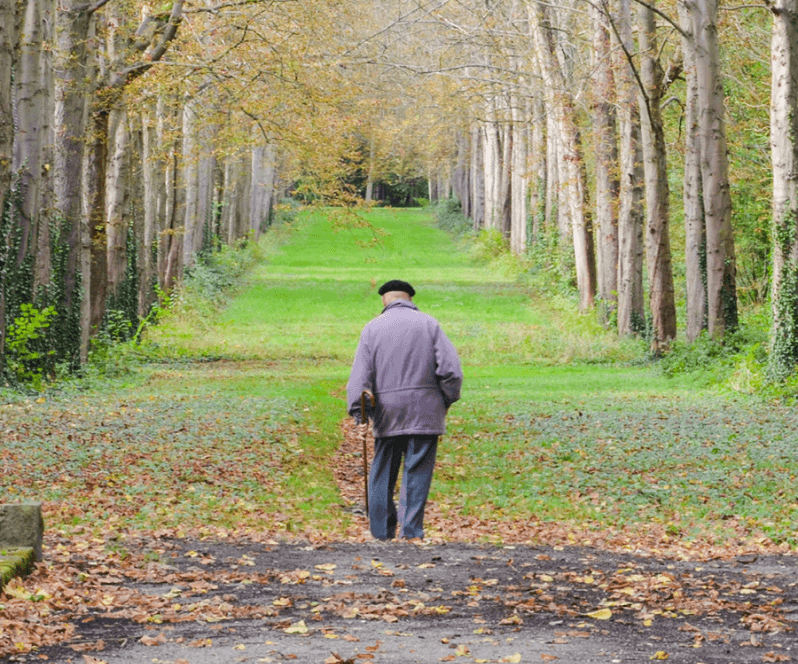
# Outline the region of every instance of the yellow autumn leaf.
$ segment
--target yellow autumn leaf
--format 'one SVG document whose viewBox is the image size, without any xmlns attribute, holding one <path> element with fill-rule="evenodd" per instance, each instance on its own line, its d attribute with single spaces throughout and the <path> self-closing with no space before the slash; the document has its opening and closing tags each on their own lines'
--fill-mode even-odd
<svg viewBox="0 0 798 664">
<path fill-rule="evenodd" d="M 291 625 L 283 630 L 287 634 L 307 634 L 309 630 L 304 620 L 301 620 Z"/>
<path fill-rule="evenodd" d="M 612 616 L 612 611 L 607 608 L 603 608 L 586 614 L 588 616 L 594 619 L 599 620 L 609 620 Z"/>
<path fill-rule="evenodd" d="M 519 664 L 521 661 L 521 653 L 515 653 L 515 654 L 502 658 L 499 662 L 510 664 Z"/>
<path fill-rule="evenodd" d="M 669 654 L 664 651 L 658 651 L 649 659 L 656 660 L 666 660 L 669 658 Z"/>
<path fill-rule="evenodd" d="M 332 572 L 337 568 L 337 564 L 333 563 L 327 563 L 325 564 L 320 564 L 315 566 L 315 570 L 316 569 L 327 572 Z"/>
</svg>

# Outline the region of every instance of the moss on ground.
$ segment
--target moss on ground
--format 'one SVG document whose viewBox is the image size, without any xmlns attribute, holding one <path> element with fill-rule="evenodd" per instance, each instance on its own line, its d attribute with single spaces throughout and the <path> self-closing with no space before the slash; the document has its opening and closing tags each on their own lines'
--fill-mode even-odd
<svg viewBox="0 0 798 664">
<path fill-rule="evenodd" d="M 29 547 L 25 548 L 13 548 L 4 549 L 0 548 L 0 590 L 14 577 L 25 575 L 32 569 L 34 562 L 34 550 Z"/>
</svg>

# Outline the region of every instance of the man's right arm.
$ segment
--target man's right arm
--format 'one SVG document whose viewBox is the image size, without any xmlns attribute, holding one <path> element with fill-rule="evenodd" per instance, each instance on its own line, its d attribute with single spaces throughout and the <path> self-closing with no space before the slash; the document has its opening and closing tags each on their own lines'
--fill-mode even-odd
<svg viewBox="0 0 798 664">
<path fill-rule="evenodd" d="M 347 393 L 348 413 L 359 422 L 361 417 L 360 406 L 360 399 L 363 391 L 368 390 L 374 392 L 374 370 L 372 360 L 372 354 L 364 334 L 361 335 L 347 386 Z"/>
</svg>

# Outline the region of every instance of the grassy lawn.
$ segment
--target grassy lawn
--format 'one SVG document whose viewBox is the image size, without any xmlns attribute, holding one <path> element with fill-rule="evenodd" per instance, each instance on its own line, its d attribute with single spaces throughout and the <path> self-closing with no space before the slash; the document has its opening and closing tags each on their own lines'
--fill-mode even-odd
<svg viewBox="0 0 798 664">
<path fill-rule="evenodd" d="M 340 500 L 330 467 L 341 438 L 340 424 L 345 415 L 344 388 L 361 327 L 381 310 L 376 288 L 387 279 L 402 278 L 414 284 L 420 309 L 437 317 L 461 354 L 465 375 L 463 399 L 451 410 L 448 435 L 442 441 L 431 499 L 444 519 L 432 528 L 436 537 L 496 538 L 496 524 L 543 522 L 578 530 L 622 529 L 643 535 L 653 530 L 683 541 L 706 539 L 721 544 L 759 538 L 795 544 L 798 413 L 757 400 L 703 389 L 687 379 L 668 379 L 643 362 L 639 343 L 620 340 L 560 302 L 536 299 L 518 282 L 493 266 L 477 264 L 443 232 L 435 228 L 425 210 L 378 210 L 364 215 L 370 225 L 337 229 L 322 213 L 309 214 L 265 241 L 265 256 L 219 314 L 174 315 L 148 333 L 144 348 L 164 360 L 140 366 L 125 378 L 87 390 L 66 389 L 35 399 L 10 399 L 0 410 L 0 421 L 8 440 L 2 449 L 0 487 L 6 498 L 43 499 L 49 524 L 65 529 L 118 528 L 261 532 L 273 537 L 346 538 L 361 530 Z M 485 524 L 482 530 L 452 532 L 445 522 L 462 518 Z"/>
</svg>

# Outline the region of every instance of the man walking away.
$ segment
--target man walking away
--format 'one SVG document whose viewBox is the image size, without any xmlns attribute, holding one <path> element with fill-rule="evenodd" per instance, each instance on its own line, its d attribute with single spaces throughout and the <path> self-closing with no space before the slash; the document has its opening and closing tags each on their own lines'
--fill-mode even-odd
<svg viewBox="0 0 798 664">
<path fill-rule="evenodd" d="M 395 538 L 398 523 L 401 537 L 408 539 L 423 538 L 424 511 L 430 487 L 439 436 L 445 433 L 445 418 L 450 405 L 459 399 L 463 375 L 457 352 L 434 318 L 419 311 L 412 299 L 416 292 L 408 282 L 393 280 L 382 285 L 379 290 L 384 308 L 381 315 L 369 322 L 362 331 L 347 388 L 348 412 L 360 422 L 360 395 L 367 389 L 375 395 L 376 403 L 372 413 L 375 450 L 369 477 L 369 514 L 371 534 L 380 541 Z M 404 466 L 398 513 L 393 496 L 403 456 Z"/>
</svg>

